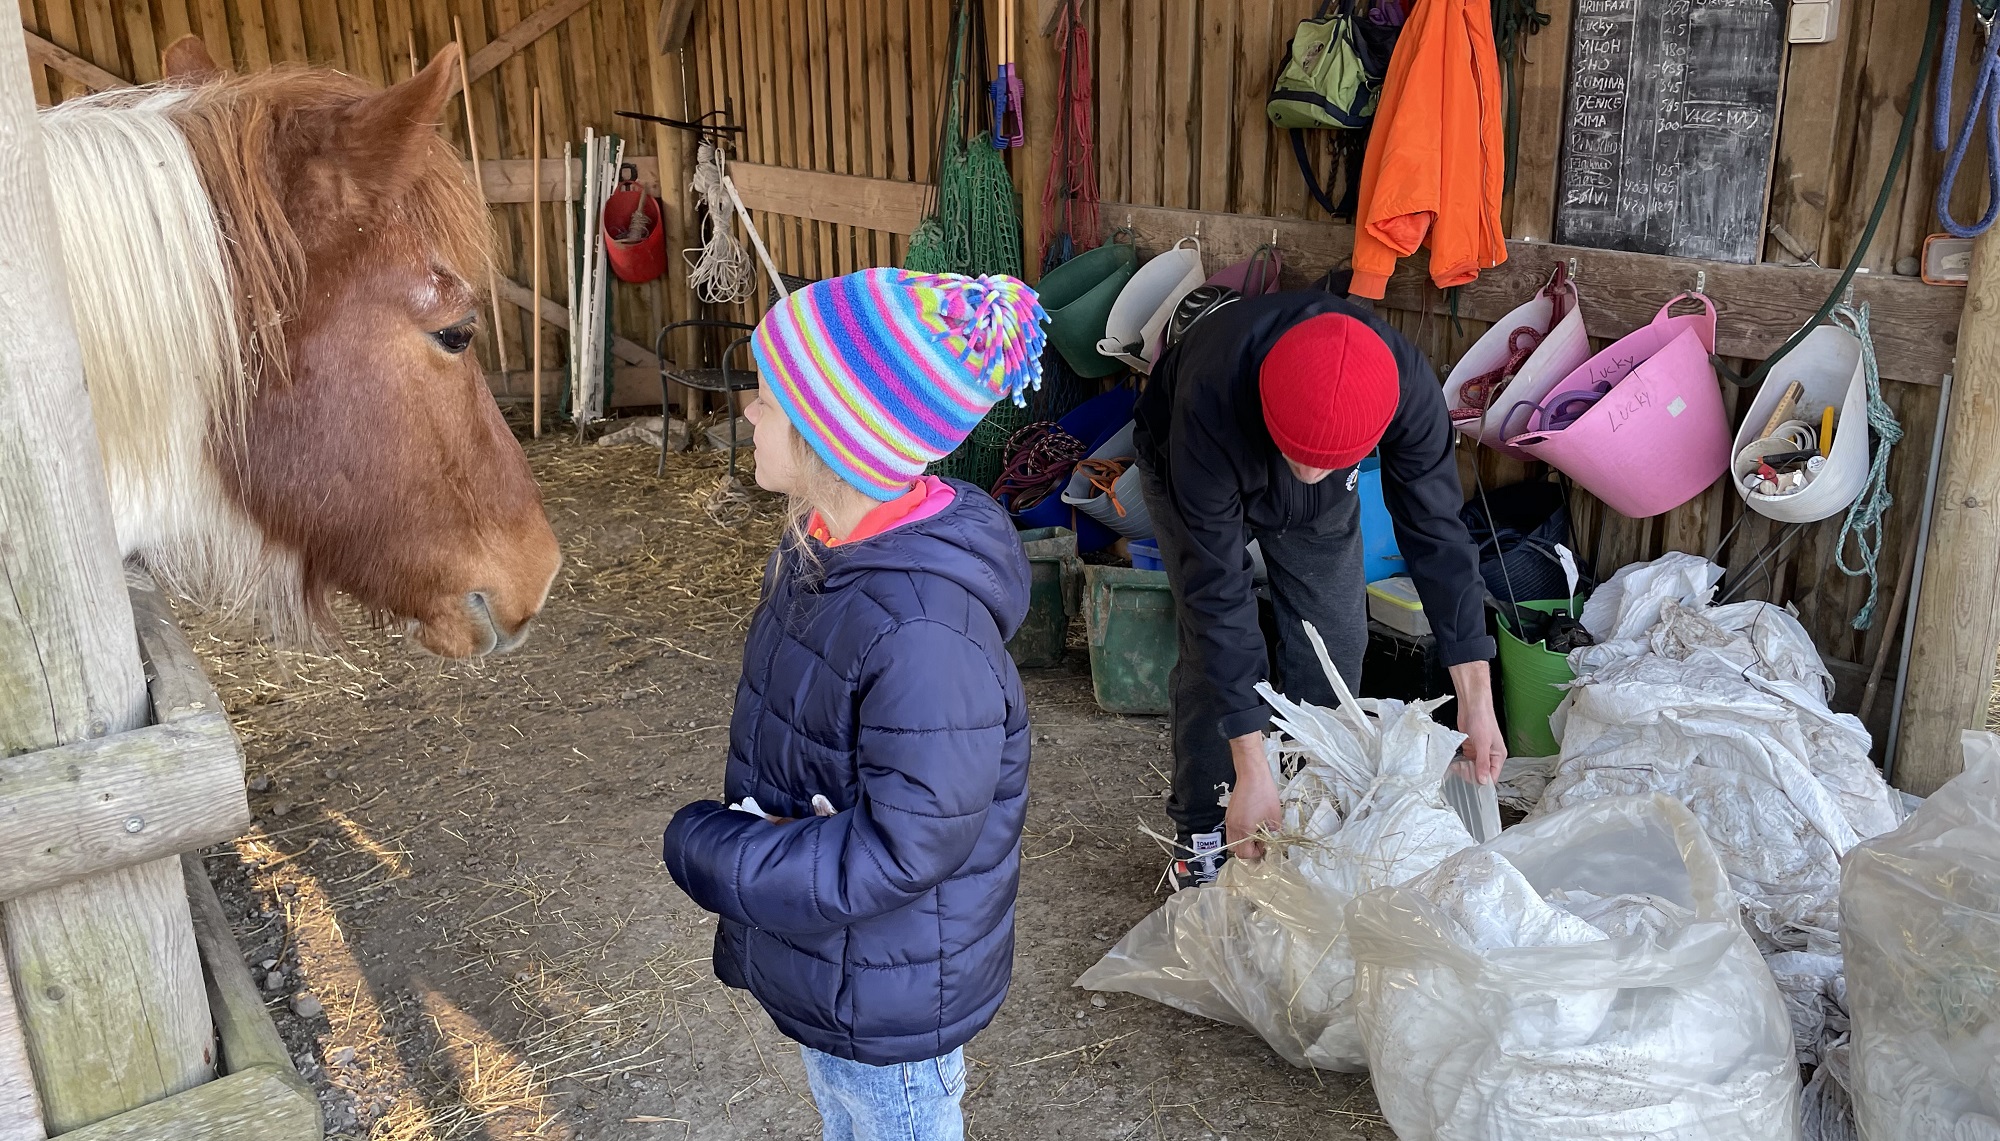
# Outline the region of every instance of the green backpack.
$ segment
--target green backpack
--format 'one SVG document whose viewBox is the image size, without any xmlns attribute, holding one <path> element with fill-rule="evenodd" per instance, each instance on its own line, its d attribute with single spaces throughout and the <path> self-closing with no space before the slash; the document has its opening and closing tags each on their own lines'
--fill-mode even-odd
<svg viewBox="0 0 2000 1141">
<path fill-rule="evenodd" d="M 1378 105 L 1392 51 L 1404 17 L 1402 5 L 1394 0 L 1380 1 L 1364 16 L 1355 0 L 1322 0 L 1314 16 L 1300 23 L 1288 45 L 1285 62 L 1267 99 L 1267 116 L 1274 125 L 1289 130 L 1295 154 L 1309 191 L 1330 214 L 1352 213 L 1335 207 L 1321 188 L 1308 158 L 1302 132 L 1307 129 L 1365 130 L 1371 124 Z M 1351 157 L 1359 157 L 1359 148 L 1350 146 Z M 1350 169 L 1350 185 L 1359 170 Z"/>
</svg>

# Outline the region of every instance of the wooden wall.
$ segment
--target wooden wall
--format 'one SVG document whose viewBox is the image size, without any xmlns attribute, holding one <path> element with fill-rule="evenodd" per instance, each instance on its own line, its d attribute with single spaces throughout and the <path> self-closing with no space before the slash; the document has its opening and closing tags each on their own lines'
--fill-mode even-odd
<svg viewBox="0 0 2000 1141">
<path fill-rule="evenodd" d="M 929 180 L 951 0 L 697 0 L 682 50 L 665 57 L 650 50 L 654 0 L 592 0 L 474 86 L 483 158 L 526 158 L 528 92 L 538 83 L 545 95 L 544 154 L 555 155 L 587 125 L 615 130 L 614 108 L 642 109 L 688 117 L 720 108 L 745 127 L 735 160 L 764 167 L 766 186 L 793 184 L 787 212 L 753 211 L 782 270 L 810 278 L 901 260 L 911 213 L 860 207 L 839 175 L 875 179 L 869 190 Z M 1316 0 L 1088 0 L 1094 40 L 1100 192 L 1105 202 L 1287 219 L 1325 220 L 1307 195 L 1285 138 L 1266 123 L 1262 105 L 1285 41 Z M 472 52 L 541 6 L 518 0 L 20 0 L 28 28 L 127 79 L 154 78 L 158 47 L 190 29 L 239 66 L 310 58 L 386 82 L 408 75 L 410 39 L 421 58 L 448 40 L 458 15 Z M 1789 48 L 1769 215 L 1826 265 L 1839 264 L 1857 242 L 1892 151 L 1923 30 L 1924 6 L 1904 0 L 1848 0 L 1838 43 Z M 1510 239 L 1549 239 L 1571 0 L 1541 0 L 1552 23 L 1519 49 L 1520 155 L 1504 219 Z M 1866 666 L 1891 629 L 1848 630 L 1863 587 L 1834 568 L 1838 520 L 1811 528 L 1749 593 L 1793 602 L 1828 657 Z M 1734 494 L 1722 487 L 1662 519 L 1630 522 L 1581 505 L 1578 538 L 1604 570 L 1675 547 L 1708 553 L 1742 511 Z M 1882 608 L 1914 532 L 1939 394 L 1934 378 L 1885 385 L 1907 433 L 1890 471 L 1897 504 L 1888 519 Z M 1030 95 L 1029 150 L 1009 153 L 1033 242 L 1053 111 L 1056 57 L 1036 26 L 1052 0 L 1021 0 L 1017 51 Z M 1865 266 L 1890 275 L 1937 227 L 1931 208 L 1942 160 L 1927 146 L 1923 126 Z M 1449 301 L 1433 291 L 1389 315 L 1445 372 L 1485 326 L 1449 317 Z M 618 288 L 618 330 L 647 345 L 660 320 L 691 309 L 683 285 Z M 685 182 L 691 136 L 628 130 L 633 155 L 664 154 L 671 236 L 691 228 Z M 1585 280 L 1582 295 L 1656 304 L 1693 281 Z M 503 257 L 517 280 L 526 280 L 525 207 L 496 207 Z M 1772 533 L 1759 517 L 1741 526 L 1723 561 L 1744 567 Z M 1984 156 L 1976 146 L 1955 202 L 1962 218 L 1979 213 Z M 1963 36 L 1958 106 L 1968 97 L 1978 36 Z M 560 232 L 548 222 L 550 296 L 560 298 Z M 1489 485 L 1519 476 L 1519 468 L 1486 455 L 1479 471 Z M 1718 294 L 1725 326 L 1755 302 Z M 53 70 L 42 77 L 50 101 L 76 91 Z M 1324 134 L 1314 133 L 1314 158 L 1332 175 Z M 1767 261 L 1793 260 L 1774 240 Z M 669 355 L 700 351 L 690 339 Z M 1182 235 L 1146 234 L 1149 245 Z"/>
<path fill-rule="evenodd" d="M 559 159 L 566 140 L 580 143 L 585 127 L 621 133 L 631 156 L 653 156 L 659 144 L 654 130 L 614 116 L 616 110 L 656 111 L 665 99 L 652 61 L 651 2 L 560 0 L 19 0 L 25 28 L 124 81 L 143 83 L 160 79 L 160 52 L 184 33 L 199 34 L 218 63 L 249 71 L 288 61 L 324 64 L 383 85 L 408 78 L 417 67 L 453 41 L 455 20 L 462 22 L 465 50 L 474 57 L 494 39 L 546 9 L 574 11 L 471 84 L 481 160 L 527 159 L 533 154 L 532 100 L 535 87 L 542 89 L 542 154 Z M 492 211 L 502 272 L 524 285 L 530 276 L 528 205 L 497 205 Z M 666 298 L 662 285 L 615 289 L 615 323 L 622 334 L 650 345 Z M 561 203 L 544 207 L 545 295 L 563 299 Z M 37 96 L 45 105 L 85 93 L 86 86 L 52 67 L 36 68 Z M 525 368 L 523 310 L 507 306 L 502 315 L 514 368 Z M 447 105 L 446 133 L 463 152 L 466 138 L 463 104 L 456 97 Z M 565 356 L 552 329 L 544 351 L 546 364 L 559 369 Z M 481 341 L 489 370 L 495 367 L 491 344 Z"/>
</svg>

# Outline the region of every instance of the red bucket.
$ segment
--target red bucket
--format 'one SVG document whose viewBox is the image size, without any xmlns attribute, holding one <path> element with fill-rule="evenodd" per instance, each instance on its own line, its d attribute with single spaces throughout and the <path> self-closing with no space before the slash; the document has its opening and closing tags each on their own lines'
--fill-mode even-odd
<svg viewBox="0 0 2000 1141">
<path fill-rule="evenodd" d="M 667 259 L 664 237 L 663 213 L 659 199 L 630 183 L 607 199 L 601 218 L 609 264 L 618 278 L 629 283 L 645 283 L 660 277 L 666 269 Z M 642 210 L 652 223 L 644 236 L 629 244 L 616 237 L 627 230 L 635 213 Z"/>
</svg>

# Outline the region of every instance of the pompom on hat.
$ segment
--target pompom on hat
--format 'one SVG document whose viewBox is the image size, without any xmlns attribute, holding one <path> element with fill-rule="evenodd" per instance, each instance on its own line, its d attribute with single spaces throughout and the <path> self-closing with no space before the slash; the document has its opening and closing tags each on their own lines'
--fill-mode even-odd
<svg viewBox="0 0 2000 1141">
<path fill-rule="evenodd" d="M 877 268 L 816 282 L 782 299 L 761 320 L 750 342 L 764 385 L 808 444 L 844 481 L 878 500 L 894 499 L 934 462 L 955 451 L 994 404 L 1005 398 L 1025 405 L 1025 391 L 1040 388 L 1046 316 L 1034 293 L 1023 281 L 1004 275 L 974 277 Z"/>
<path fill-rule="evenodd" d="M 1334 471 L 1357 464 L 1375 449 L 1393 417 L 1400 399 L 1399 367 L 1384 339 L 1366 324 L 1343 314 L 1325 313 L 1304 320 L 1282 334 L 1265 357 L 1258 376 L 1265 423 L 1282 456 L 1308 467 Z"/>
</svg>

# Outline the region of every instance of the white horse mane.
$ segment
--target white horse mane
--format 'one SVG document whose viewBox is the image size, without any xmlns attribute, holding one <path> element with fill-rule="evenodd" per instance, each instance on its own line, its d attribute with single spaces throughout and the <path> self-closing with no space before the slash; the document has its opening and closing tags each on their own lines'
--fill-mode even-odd
<svg viewBox="0 0 2000 1141">
<path fill-rule="evenodd" d="M 298 558 L 267 543 L 261 529 L 230 497 L 216 464 L 236 461 L 255 377 L 248 372 L 222 230 L 174 110 L 196 96 L 186 89 L 137 87 L 65 102 L 40 114 L 82 358 L 122 553 L 140 558 L 169 587 L 210 607 L 253 614 L 287 637 L 309 636 Z"/>
</svg>

